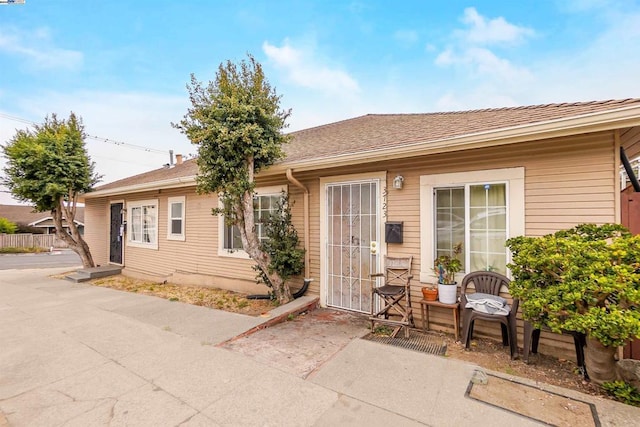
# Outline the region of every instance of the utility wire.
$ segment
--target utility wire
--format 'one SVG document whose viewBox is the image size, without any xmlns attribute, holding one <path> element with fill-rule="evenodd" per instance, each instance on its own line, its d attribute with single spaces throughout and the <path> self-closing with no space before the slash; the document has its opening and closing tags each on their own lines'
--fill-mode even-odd
<svg viewBox="0 0 640 427">
<path fill-rule="evenodd" d="M 87 138 L 102 142 L 135 149 L 141 150 L 147 152 L 153 152 L 157 153 L 166 154 L 168 150 L 162 150 L 129 143 L 101 137 L 93 135 L 85 134 Z M 0 117 L 19 122 L 26 124 L 37 126 L 39 124 L 19 117 L 13 116 L 0 112 Z"/>
</svg>

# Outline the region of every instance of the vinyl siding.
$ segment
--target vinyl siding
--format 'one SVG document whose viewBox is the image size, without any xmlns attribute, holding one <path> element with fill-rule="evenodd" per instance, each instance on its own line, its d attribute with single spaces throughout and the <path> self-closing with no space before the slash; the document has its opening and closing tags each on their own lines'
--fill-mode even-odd
<svg viewBox="0 0 640 427">
<path fill-rule="evenodd" d="M 387 170 L 386 218 L 382 221 L 404 221 L 404 244 L 387 244 L 387 254 L 393 256 L 413 255 L 412 271 L 413 275 L 412 298 L 416 323 L 421 327 L 420 308 L 418 302 L 422 297 L 419 284 L 420 262 L 420 175 L 518 167 L 525 167 L 525 227 L 527 235 L 538 236 L 586 222 L 604 223 L 615 221 L 616 208 L 614 193 L 616 180 L 613 132 L 603 132 L 581 136 L 525 143 L 506 147 L 481 149 L 388 162 L 383 165 L 377 164 L 323 171 L 322 176 L 343 175 L 349 173 L 363 173 Z M 311 221 L 311 249 L 312 275 L 317 278 L 311 291 L 318 293 L 321 274 L 319 262 L 320 247 L 322 240 L 319 234 L 321 218 L 313 214 Z M 559 352 L 570 358 L 573 347 L 571 338 L 553 334 L 544 334 L 539 347 L 542 352 Z M 432 307 L 430 313 L 430 323 L 432 328 L 452 331 L 451 311 Z M 309 173 L 302 174 L 307 182 L 315 182 L 311 187 L 311 212 L 319 212 L 320 196 L 319 175 L 315 178 Z M 476 334 L 499 337 L 499 328 L 479 321 L 475 328 Z M 392 189 L 393 178 L 399 174 L 405 178 L 402 190 Z M 518 336 L 522 337 L 521 323 Z"/>
<path fill-rule="evenodd" d="M 108 213 L 109 205 L 106 199 L 103 198 L 99 199 L 90 199 L 85 202 L 85 224 L 84 239 L 88 243 L 95 265 L 105 265 L 109 263 L 109 220 Z"/>
<path fill-rule="evenodd" d="M 620 134 L 621 146 L 624 148 L 627 155 L 630 160 L 636 158 L 640 156 L 640 125 L 635 127 L 629 128 L 621 130 Z"/>
<path fill-rule="evenodd" d="M 309 236 L 304 236 L 303 193 L 299 188 L 289 184 L 289 193 L 293 202 L 293 220 L 301 240 L 309 238 L 311 284 L 309 294 L 319 294 L 323 266 L 319 251 L 324 241 L 320 235 L 320 201 L 323 196 L 319 178 L 350 174 L 387 171 L 386 212 L 382 221 L 404 221 L 404 244 L 387 244 L 387 254 L 392 256 L 409 255 L 414 256 L 412 298 L 417 326 L 421 325 L 419 301 L 422 297 L 420 290 L 420 175 L 521 167 L 525 168 L 525 227 L 527 235 L 539 236 L 585 222 L 606 223 L 616 219 L 615 185 L 616 175 L 614 132 L 601 132 L 584 135 L 523 143 L 505 146 L 418 157 L 317 171 L 294 172 L 294 176 L 309 189 Z M 218 220 L 210 214 L 217 202 L 214 196 L 197 195 L 194 187 L 121 196 L 127 201 L 155 199 L 159 200 L 158 250 L 125 247 L 125 262 L 127 270 L 168 277 L 175 273 L 206 275 L 220 281 L 252 284 L 255 276 L 251 261 L 218 255 Z M 87 237 L 98 259 L 106 260 L 108 241 L 108 201 L 90 200 L 87 204 Z M 186 238 L 184 242 L 167 240 L 167 197 L 186 195 Z M 559 350 L 569 357 L 573 347 L 571 339 L 553 334 L 544 334 L 540 344 L 541 351 Z M 431 328 L 452 329 L 451 310 L 441 310 L 431 307 Z M 475 333 L 499 336 L 499 328 L 484 325 L 479 320 Z M 640 146 L 637 141 L 640 134 L 635 128 L 622 134 L 630 146 Z M 260 185 L 287 185 L 285 176 L 260 181 Z M 393 178 L 399 174 L 404 177 L 403 190 L 392 189 Z"/>
</svg>

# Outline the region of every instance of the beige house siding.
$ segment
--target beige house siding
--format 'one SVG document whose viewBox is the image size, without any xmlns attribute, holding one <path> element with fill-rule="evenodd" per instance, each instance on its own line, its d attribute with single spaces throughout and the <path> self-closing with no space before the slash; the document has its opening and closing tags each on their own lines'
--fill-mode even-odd
<svg viewBox="0 0 640 427">
<path fill-rule="evenodd" d="M 320 256 L 323 240 L 320 234 L 320 201 L 323 196 L 319 178 L 342 175 L 386 171 L 387 179 L 385 221 L 404 221 L 404 244 L 387 244 L 386 252 L 390 255 L 410 255 L 414 256 L 412 297 L 416 320 L 419 326 L 420 274 L 420 176 L 425 175 L 521 167 L 525 172 L 525 227 L 527 235 L 538 236 L 585 222 L 615 222 L 617 209 L 615 196 L 617 175 L 614 131 L 608 131 L 577 136 L 522 143 L 500 147 L 478 149 L 316 171 L 293 172 L 294 176 L 309 189 L 309 228 L 310 276 L 315 279 L 309 293 L 320 294 L 323 263 Z M 125 271 L 129 274 L 144 274 L 177 282 L 210 285 L 257 293 L 261 291 L 254 283 L 255 272 L 251 269 L 252 261 L 218 255 L 218 219 L 210 214 L 217 203 L 216 197 L 196 195 L 194 187 L 118 196 L 127 202 L 158 198 L 158 250 L 125 246 Z M 108 256 L 108 200 L 87 201 L 87 238 L 97 258 L 105 263 Z M 186 196 L 186 241 L 167 241 L 167 197 Z M 292 200 L 294 224 L 303 242 L 304 238 L 303 191 L 290 184 L 288 190 Z M 560 351 L 570 355 L 573 347 L 569 338 L 546 334 L 541 342 L 541 352 Z M 434 309 L 430 310 L 432 327 L 444 329 L 451 329 L 451 312 Z M 476 332 L 497 336 L 500 329 L 477 323 Z M 286 185 L 286 178 L 282 176 L 260 181 L 260 185 Z M 392 181 L 397 174 L 404 176 L 403 190 L 392 189 Z M 622 134 L 623 143 L 630 141 L 637 131 L 629 131 Z"/>
<path fill-rule="evenodd" d="M 95 265 L 107 265 L 109 261 L 109 230 L 108 203 L 106 199 L 101 198 L 99 199 L 88 199 L 85 203 L 85 230 L 84 239 L 88 243 Z"/>
<path fill-rule="evenodd" d="M 602 132 L 583 136 L 525 143 L 506 147 L 491 148 L 387 162 L 384 166 L 387 172 L 386 216 L 383 221 L 404 221 L 404 244 L 387 244 L 387 254 L 392 255 L 414 255 L 412 296 L 416 321 L 421 323 L 418 301 L 422 298 L 418 279 L 420 275 L 420 189 L 419 183 L 421 175 L 519 167 L 525 167 L 525 226 L 527 235 L 541 235 L 586 222 L 602 223 L 615 221 L 616 209 L 614 193 L 616 179 L 613 132 Z M 319 254 L 322 241 L 319 230 L 321 218 L 312 214 L 310 238 L 312 274 L 316 279 L 311 291 L 319 294 L 321 271 Z M 572 350 L 572 340 L 549 333 L 541 343 L 541 352 L 549 351 L 548 344 L 569 354 Z M 311 192 L 311 212 L 319 212 L 320 192 L 319 177 L 304 173 L 304 182 L 315 182 L 308 185 Z M 431 323 L 437 328 L 451 328 L 451 315 L 449 310 L 440 310 L 433 308 L 431 312 Z M 378 164 L 350 167 L 347 173 L 362 173 L 378 171 L 383 168 Z M 476 328 L 477 332 L 496 336 L 500 332 L 493 327 L 485 328 L 480 321 Z M 399 174 L 404 177 L 403 190 L 392 189 L 393 178 Z M 321 172 L 321 176 L 345 175 L 347 171 L 343 168 Z"/>
<path fill-rule="evenodd" d="M 624 147 L 626 153 L 630 160 L 640 156 L 640 126 L 635 127 L 629 128 L 621 130 L 620 133 L 621 146 Z"/>
<path fill-rule="evenodd" d="M 124 274 L 136 277 L 148 277 L 156 280 L 187 284 L 213 286 L 253 293 L 267 292 L 266 288 L 255 284 L 255 273 L 252 268 L 253 261 L 246 259 L 218 254 L 219 224 L 218 216 L 212 216 L 212 209 L 217 207 L 217 198 L 212 195 L 197 195 L 194 187 L 122 195 L 112 199 L 126 202 L 124 207 L 133 202 L 148 200 L 158 200 L 158 249 L 131 246 L 125 239 L 124 252 Z M 87 220 L 91 224 L 85 237 L 98 264 L 109 264 L 109 198 L 87 200 Z M 167 239 L 168 223 L 168 197 L 185 196 L 185 241 Z M 294 223 L 302 240 L 303 238 L 302 192 L 292 187 L 291 198 L 294 203 Z"/>
</svg>

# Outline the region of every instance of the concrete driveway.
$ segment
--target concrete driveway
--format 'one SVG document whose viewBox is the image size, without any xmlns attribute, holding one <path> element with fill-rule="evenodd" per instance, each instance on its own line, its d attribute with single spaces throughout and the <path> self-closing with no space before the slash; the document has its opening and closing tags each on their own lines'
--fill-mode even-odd
<svg viewBox="0 0 640 427">
<path fill-rule="evenodd" d="M 0 254 L 0 270 L 15 269 L 55 268 L 60 268 L 81 267 L 82 263 L 80 258 L 76 253 L 69 249 L 62 249 L 51 252 L 32 254 Z"/>
<path fill-rule="evenodd" d="M 413 425 L 538 425 L 530 420 L 465 398 L 464 393 L 475 366 L 451 360 L 355 339 L 306 379 L 253 358 L 215 345 L 257 326 L 267 320 L 178 303 L 152 297 L 52 279 L 46 276 L 61 270 L 0 271 L 0 425 L 25 426 L 177 426 L 258 425 L 262 426 Z M 603 425 L 627 425 L 640 417 L 640 409 L 594 398 Z"/>
</svg>

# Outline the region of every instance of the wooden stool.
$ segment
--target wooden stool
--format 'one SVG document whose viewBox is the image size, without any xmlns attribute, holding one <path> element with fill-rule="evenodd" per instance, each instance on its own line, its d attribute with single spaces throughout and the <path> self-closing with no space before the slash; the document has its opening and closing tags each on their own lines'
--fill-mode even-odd
<svg viewBox="0 0 640 427">
<path fill-rule="evenodd" d="M 453 309 L 453 320 L 454 322 L 455 338 L 457 342 L 459 339 L 459 309 L 460 303 L 458 302 L 451 304 L 445 304 L 438 301 L 430 301 L 423 299 L 419 301 L 421 308 L 422 323 L 422 327 L 423 331 L 429 330 L 429 307 L 432 306 Z"/>
</svg>

